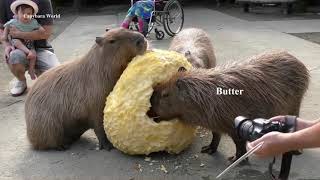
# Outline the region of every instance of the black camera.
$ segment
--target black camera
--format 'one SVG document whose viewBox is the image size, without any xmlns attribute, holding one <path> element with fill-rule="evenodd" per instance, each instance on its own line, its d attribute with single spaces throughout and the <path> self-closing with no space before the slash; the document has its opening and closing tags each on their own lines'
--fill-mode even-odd
<svg viewBox="0 0 320 180">
<path fill-rule="evenodd" d="M 296 116 L 285 116 L 285 122 L 271 121 L 267 119 L 259 118 L 252 120 L 242 116 L 235 117 L 235 126 L 237 134 L 239 138 L 247 141 L 253 141 L 257 139 L 270 132 L 275 131 L 284 133 L 295 132 L 296 128 Z M 273 165 L 275 162 L 275 157 L 269 165 L 269 170 L 272 180 L 287 180 L 289 176 L 290 170 L 291 165 L 292 155 L 298 155 L 302 152 L 297 150 L 284 153 L 282 156 L 281 169 L 278 178 L 272 173 Z"/>
<path fill-rule="evenodd" d="M 236 130 L 238 135 L 241 139 L 249 141 L 253 141 L 263 136 L 263 135 L 273 131 L 281 132 L 285 133 L 289 132 L 293 132 L 295 127 L 295 122 L 290 122 L 286 120 L 286 122 L 272 121 L 271 121 L 267 119 L 260 118 L 254 119 L 252 120 L 242 116 L 239 116 L 235 118 L 235 124 Z"/>
</svg>

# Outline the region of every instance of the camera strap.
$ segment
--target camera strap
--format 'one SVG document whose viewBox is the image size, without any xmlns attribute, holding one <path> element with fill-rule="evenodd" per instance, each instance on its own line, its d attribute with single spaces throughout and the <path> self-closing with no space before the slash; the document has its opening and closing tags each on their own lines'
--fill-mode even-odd
<svg viewBox="0 0 320 180">
<path fill-rule="evenodd" d="M 288 153 L 284 153 L 282 157 L 281 168 L 278 178 L 273 174 L 272 169 L 273 171 L 273 166 L 275 163 L 275 157 L 274 157 L 272 162 L 269 165 L 269 170 L 271 177 L 271 179 L 276 180 L 287 180 L 289 176 L 290 172 L 292 157 L 293 154 L 290 152 L 286 152 Z"/>
</svg>

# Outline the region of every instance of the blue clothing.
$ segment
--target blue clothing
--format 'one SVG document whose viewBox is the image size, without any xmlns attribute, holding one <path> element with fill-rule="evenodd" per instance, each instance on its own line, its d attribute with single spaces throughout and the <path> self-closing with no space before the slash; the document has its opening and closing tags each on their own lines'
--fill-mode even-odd
<svg viewBox="0 0 320 180">
<path fill-rule="evenodd" d="M 154 9 L 154 1 L 152 0 L 142 0 L 134 3 L 133 5 L 128 11 L 127 18 L 128 16 L 132 17 L 135 16 L 139 17 L 143 19 L 149 19 L 151 17 L 151 13 Z"/>
</svg>

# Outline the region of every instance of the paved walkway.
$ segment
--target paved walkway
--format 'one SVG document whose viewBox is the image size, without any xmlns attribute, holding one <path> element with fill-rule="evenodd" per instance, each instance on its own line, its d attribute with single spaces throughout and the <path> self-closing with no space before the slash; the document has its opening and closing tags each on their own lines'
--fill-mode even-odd
<svg viewBox="0 0 320 180">
<path fill-rule="evenodd" d="M 0 107 L 0 145 L 0 178 L 15 179 L 24 179 L 28 177 L 43 179 L 92 179 L 96 177 L 107 176 L 111 179 L 128 179 L 133 177 L 140 179 L 212 179 L 227 166 L 226 158 L 234 153 L 234 147 L 229 138 L 224 137 L 216 155 L 212 156 L 199 153 L 201 146 L 208 143 L 209 136 L 198 138 L 192 146 L 182 154 L 177 156 L 158 153 L 151 155 L 152 162 L 145 161 L 143 156 L 127 156 L 116 150 L 109 152 L 96 150 L 97 141 L 90 130 L 83 137 L 68 150 L 64 152 L 48 151 L 40 152 L 31 150 L 26 135 L 24 116 L 24 97 L 21 97 L 9 106 Z M 209 33 L 214 43 L 218 64 L 222 64 L 228 61 L 241 60 L 264 51 L 274 49 L 285 49 L 299 58 L 311 69 L 320 66 L 320 45 L 283 33 L 293 28 L 294 23 L 285 21 L 281 22 L 281 27 L 275 28 L 278 22 L 250 22 L 229 16 L 219 12 L 202 8 L 185 8 L 185 27 L 201 27 Z M 78 18 L 57 38 L 53 42 L 57 54 L 62 62 L 78 57 L 87 51 L 94 42 L 95 37 L 103 34 L 106 26 L 117 26 L 122 19 L 123 13 L 118 16 L 87 16 Z M 294 158 L 292 170 L 292 179 L 320 179 L 319 171 L 320 149 L 305 150 L 304 155 Z M 311 71 L 312 81 L 302 107 L 301 116 L 308 119 L 314 119 L 320 117 L 319 107 L 320 101 L 320 69 Z M 267 169 L 268 161 L 252 159 L 252 166 L 238 167 L 225 176 L 225 179 L 241 179 L 246 180 L 267 179 Z M 170 39 L 165 39 L 157 42 L 151 35 L 151 40 L 155 48 L 167 49 Z M 314 24 L 320 24 L 320 20 L 310 20 L 301 22 L 306 26 L 313 26 L 312 30 L 317 28 Z M 161 164 L 167 168 L 168 174 L 160 170 Z"/>
</svg>

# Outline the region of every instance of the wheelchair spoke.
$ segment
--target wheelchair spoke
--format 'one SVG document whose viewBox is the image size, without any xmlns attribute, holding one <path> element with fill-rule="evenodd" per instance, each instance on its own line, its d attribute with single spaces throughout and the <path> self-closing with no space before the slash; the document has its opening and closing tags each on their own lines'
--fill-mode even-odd
<svg viewBox="0 0 320 180">
<path fill-rule="evenodd" d="M 165 30 L 166 31 L 168 35 L 173 36 L 178 33 L 182 29 L 184 21 L 184 15 L 182 7 L 178 1 L 176 0 L 169 0 L 164 9 L 165 13 L 165 16 L 163 22 Z"/>
</svg>

